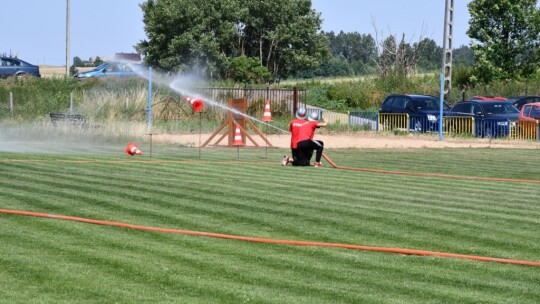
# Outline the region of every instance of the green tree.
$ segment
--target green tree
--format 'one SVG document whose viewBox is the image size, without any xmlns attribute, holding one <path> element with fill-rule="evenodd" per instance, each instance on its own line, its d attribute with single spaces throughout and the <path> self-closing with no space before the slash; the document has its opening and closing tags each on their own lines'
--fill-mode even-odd
<svg viewBox="0 0 540 304">
<path fill-rule="evenodd" d="M 311 9 L 311 0 L 215 0 L 196 1 L 186 0 L 149 0 L 141 5 L 148 40 L 140 41 L 136 47 L 139 53 L 144 54 L 146 63 L 167 71 L 185 71 L 191 69 L 201 74 L 211 77 L 227 77 L 232 58 L 243 56 L 256 59 L 261 67 L 266 67 L 274 79 L 293 74 L 296 70 L 308 67 L 318 66 L 327 53 L 326 37 L 319 33 L 321 23 L 320 14 Z"/>
<path fill-rule="evenodd" d="M 347 69 L 351 71 L 353 75 L 365 74 L 369 70 L 369 66 L 375 62 L 377 51 L 377 47 L 375 41 L 371 35 L 360 34 L 356 32 L 348 33 L 341 31 L 336 35 L 333 31 L 326 33 L 324 33 L 328 40 L 330 52 L 333 57 L 339 57 L 339 61 L 343 58 L 346 60 L 349 66 Z M 327 75 L 330 76 L 345 76 L 343 75 Z"/>
<path fill-rule="evenodd" d="M 73 58 L 73 62 L 71 66 L 70 67 L 69 72 L 70 70 L 70 75 L 74 75 L 74 74 L 78 73 L 78 71 L 77 67 L 82 67 L 84 66 L 84 62 L 78 57 L 76 56 L 74 57 Z"/>
<path fill-rule="evenodd" d="M 469 46 L 465 45 L 463 45 L 458 48 L 453 50 L 452 55 L 452 61 L 454 65 L 459 66 L 473 66 L 475 62 L 475 59 L 474 54 L 472 50 Z"/>
<path fill-rule="evenodd" d="M 95 61 L 94 62 L 94 66 L 96 67 L 104 63 L 104 62 L 100 57 L 96 57 Z"/>
<path fill-rule="evenodd" d="M 354 71 L 348 61 L 341 55 L 337 55 L 339 56 L 334 56 L 328 60 L 322 63 L 321 67 L 318 71 L 317 76 L 329 77 L 336 76 L 350 76 L 354 75 Z"/>
<path fill-rule="evenodd" d="M 328 56 L 327 41 L 320 31 L 322 21 L 319 14 L 311 8 L 311 0 L 240 0 L 248 10 L 244 17 L 245 23 L 244 31 L 246 55 L 250 57 L 259 57 L 260 63 L 271 71 L 274 79 L 278 79 L 284 76 L 292 75 L 298 70 L 316 67 Z"/>
<path fill-rule="evenodd" d="M 75 67 L 84 67 L 84 63 L 82 59 L 80 57 L 76 56 L 74 57 L 73 58 L 73 64 L 71 64 Z"/>
<path fill-rule="evenodd" d="M 426 38 L 413 45 L 413 49 L 417 49 L 419 58 L 418 63 L 418 68 L 429 71 L 440 69 L 442 58 L 442 48 L 438 46 L 433 39 Z"/>
<path fill-rule="evenodd" d="M 271 75 L 267 68 L 260 66 L 257 58 L 249 58 L 243 55 L 233 58 L 231 61 L 229 67 L 227 71 L 227 78 L 233 80 L 237 82 L 249 84 L 256 83 L 258 84 L 267 82 Z"/>
<path fill-rule="evenodd" d="M 472 40 L 472 49 L 476 58 L 474 70 L 476 80 L 487 83 L 493 80 L 505 80 L 522 76 L 526 77 L 534 73 L 539 62 L 538 50 L 540 35 L 540 15 L 536 0 L 472 0 L 468 5 L 471 17 L 467 33 Z"/>
<path fill-rule="evenodd" d="M 203 1 L 179 0 L 150 0 L 140 5 L 143 11 L 143 19 L 148 40 L 140 41 L 136 46 L 137 51 L 145 56 L 145 61 L 150 65 L 168 71 L 175 72 L 193 70 L 201 73 L 206 71 L 211 76 L 220 65 L 224 63 L 234 47 L 234 37 L 236 33 L 235 25 L 239 20 L 241 10 L 238 1 L 207 0 Z"/>
</svg>

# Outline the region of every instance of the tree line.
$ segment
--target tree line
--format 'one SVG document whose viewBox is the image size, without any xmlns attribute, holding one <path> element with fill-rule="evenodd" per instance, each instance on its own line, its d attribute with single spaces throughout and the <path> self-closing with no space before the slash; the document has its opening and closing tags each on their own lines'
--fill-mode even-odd
<svg viewBox="0 0 540 304">
<path fill-rule="evenodd" d="M 330 55 L 327 60 L 323 62 L 318 67 L 299 71 L 292 76 L 301 78 L 357 76 L 378 74 L 382 76 L 394 71 L 388 71 L 391 67 L 395 69 L 408 69 L 406 76 L 420 72 L 431 72 L 440 69 L 443 49 L 433 39 L 425 38 L 413 43 L 402 41 L 398 43 L 393 35 L 389 36 L 381 43 L 382 47 L 378 47 L 378 41 L 370 34 L 361 34 L 357 32 L 347 33 L 342 31 L 337 34 L 332 31 L 321 33 L 327 37 Z M 475 60 L 472 48 L 463 45 L 453 51 L 453 64 L 459 66 L 472 66 Z"/>
<path fill-rule="evenodd" d="M 135 47 L 149 65 L 170 73 L 185 72 L 195 73 L 207 79 L 223 79 L 243 83 L 264 83 L 292 77 L 345 76 L 376 74 L 382 77 L 391 76 L 408 77 L 418 72 L 439 70 L 442 59 L 442 50 L 433 39 L 425 38 L 415 42 L 407 41 L 404 35 L 383 37 L 379 40 L 368 34 L 321 31 L 321 14 L 313 9 L 310 0 L 149 0 L 141 4 L 147 39 L 139 42 Z M 462 79 L 467 85 L 517 77 L 529 77 L 535 73 L 539 62 L 540 15 L 536 0 L 472 0 L 468 5 L 471 16 L 470 27 L 467 33 L 472 40 L 471 46 L 461 46 L 453 50 L 453 65 L 472 67 Z"/>
</svg>

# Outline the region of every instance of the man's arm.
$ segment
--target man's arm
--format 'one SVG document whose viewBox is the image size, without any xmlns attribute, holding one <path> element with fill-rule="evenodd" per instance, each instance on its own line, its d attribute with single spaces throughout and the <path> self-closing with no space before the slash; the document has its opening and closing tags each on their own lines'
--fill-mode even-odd
<svg viewBox="0 0 540 304">
<path fill-rule="evenodd" d="M 327 120 L 326 122 L 325 118 L 322 118 L 321 122 L 319 122 L 317 123 L 317 127 L 326 127 L 327 125 Z"/>
</svg>

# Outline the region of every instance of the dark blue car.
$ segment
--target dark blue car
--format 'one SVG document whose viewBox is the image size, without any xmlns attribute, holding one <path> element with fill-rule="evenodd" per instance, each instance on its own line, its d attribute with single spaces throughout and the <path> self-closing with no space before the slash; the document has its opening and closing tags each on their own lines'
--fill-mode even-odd
<svg viewBox="0 0 540 304">
<path fill-rule="evenodd" d="M 440 99 L 429 95 L 405 94 L 393 94 L 387 96 L 381 105 L 379 109 L 380 114 L 408 114 L 409 119 L 408 123 L 409 127 L 409 131 L 418 132 L 434 132 L 438 131 L 438 121 L 440 113 Z M 443 115 L 449 108 L 448 104 L 443 103 Z M 382 115 L 381 119 L 386 116 L 387 120 L 392 116 L 386 115 Z M 384 124 L 384 121 L 380 121 L 379 124 Z"/>
<path fill-rule="evenodd" d="M 468 100 L 457 103 L 453 106 L 447 114 L 449 116 L 469 117 L 474 118 L 474 134 L 479 137 L 485 137 L 489 138 L 496 137 L 507 137 L 510 133 L 510 128 L 516 125 L 519 115 L 519 110 L 510 101 L 490 100 Z"/>
<path fill-rule="evenodd" d="M 517 96 L 519 97 L 514 97 L 507 99 L 515 106 L 520 110 L 526 104 L 538 102 L 540 102 L 540 96 Z"/>
</svg>

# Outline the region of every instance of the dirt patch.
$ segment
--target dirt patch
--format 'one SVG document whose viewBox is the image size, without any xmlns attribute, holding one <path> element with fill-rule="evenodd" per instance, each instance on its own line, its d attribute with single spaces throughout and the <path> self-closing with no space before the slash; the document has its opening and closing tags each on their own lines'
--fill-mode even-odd
<svg viewBox="0 0 540 304">
<path fill-rule="evenodd" d="M 65 76 L 66 70 L 65 71 L 65 66 L 49 66 L 41 65 L 40 67 L 39 65 L 41 77 L 48 78 L 61 77 Z M 94 69 L 94 67 L 79 67 L 76 69 L 80 72 L 86 71 Z"/>
<path fill-rule="evenodd" d="M 509 148 L 540 149 L 540 142 L 536 141 L 526 141 L 499 139 L 461 138 L 444 138 L 440 141 L 438 135 L 419 135 L 413 134 L 403 135 L 399 135 L 371 132 L 360 132 L 349 134 L 316 134 L 315 139 L 322 140 L 325 144 L 325 148 L 355 148 L 359 149 L 374 148 L 388 148 L 392 149 L 403 148 Z M 210 138 L 211 134 L 157 134 L 152 138 L 157 142 L 164 142 L 196 147 L 204 143 Z M 268 135 L 267 138 L 273 147 L 284 148 L 289 148 L 290 142 L 290 135 Z M 251 134 L 251 136 L 259 146 L 263 147 L 266 145 L 263 139 L 259 136 L 255 134 Z M 208 146 L 214 146 L 217 142 L 220 136 L 216 136 L 213 140 L 209 142 Z M 219 142 L 219 145 L 227 145 L 227 137 Z M 248 138 L 246 146 L 255 146 Z"/>
</svg>

